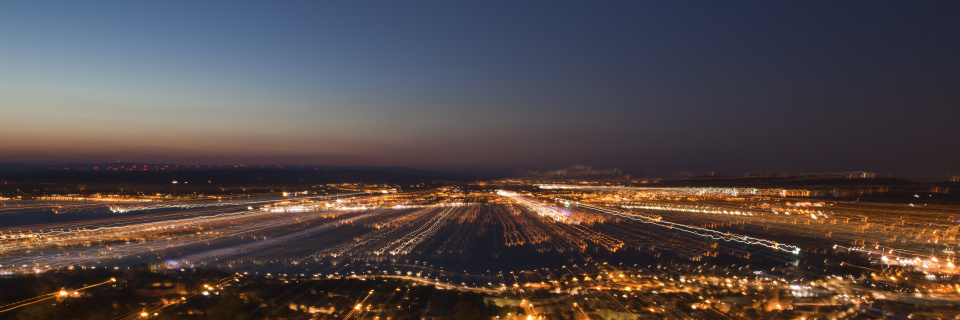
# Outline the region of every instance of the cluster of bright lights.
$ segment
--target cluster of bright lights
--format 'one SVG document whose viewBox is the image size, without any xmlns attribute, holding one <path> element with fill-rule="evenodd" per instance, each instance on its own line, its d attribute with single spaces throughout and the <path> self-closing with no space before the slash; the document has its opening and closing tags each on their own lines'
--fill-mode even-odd
<svg viewBox="0 0 960 320">
<path fill-rule="evenodd" d="M 740 215 L 747 216 L 754 216 L 754 213 L 744 211 L 734 210 L 717 209 L 702 207 L 669 206 L 659 205 L 623 205 L 622 208 L 631 209 L 640 209 L 664 211 L 685 212 L 691 213 L 712 214 Z"/>
<path fill-rule="evenodd" d="M 294 205 L 290 206 L 282 206 L 272 207 L 268 209 L 271 212 L 314 212 L 318 210 L 319 205 Z"/>
<path fill-rule="evenodd" d="M 210 207 L 235 206 L 248 206 L 269 203 L 274 203 L 278 199 L 261 199 L 254 200 L 223 201 L 211 202 L 207 201 L 194 203 L 171 203 L 163 204 L 163 203 L 145 206 L 134 206 L 130 207 L 110 206 L 109 210 L 114 213 L 126 213 L 140 211 L 144 211 L 164 209 L 188 209 Z M 356 195 L 361 193 L 353 193 L 349 194 L 315 196 L 311 197 L 302 197 L 291 199 L 287 199 L 287 201 L 294 201 L 315 199 L 336 197 Z"/>
<path fill-rule="evenodd" d="M 498 190 L 497 194 L 508 198 L 520 204 L 529 210 L 538 214 L 538 215 L 548 217 L 554 220 L 563 222 L 568 220 L 571 212 L 569 210 L 529 199 L 516 193 L 502 190 Z"/>
<path fill-rule="evenodd" d="M 664 192 L 678 194 L 702 196 L 703 195 L 726 195 L 730 196 L 747 195 L 785 195 L 787 190 L 781 189 L 734 188 L 704 187 L 701 188 L 695 187 L 632 187 L 610 186 L 568 185 L 566 184 L 537 184 L 536 186 L 542 189 L 568 189 L 589 190 L 612 191 L 633 191 Z"/>
<path fill-rule="evenodd" d="M 862 252 L 868 255 L 875 256 L 879 255 L 879 260 L 874 261 L 882 267 L 889 266 L 901 266 L 910 267 L 916 270 L 928 272 L 926 271 L 954 274 L 960 271 L 956 269 L 951 257 L 938 259 L 935 255 L 925 255 L 907 252 L 903 250 L 899 250 L 877 247 L 846 247 L 834 244 L 833 249 L 843 249 L 855 252 Z"/>
</svg>

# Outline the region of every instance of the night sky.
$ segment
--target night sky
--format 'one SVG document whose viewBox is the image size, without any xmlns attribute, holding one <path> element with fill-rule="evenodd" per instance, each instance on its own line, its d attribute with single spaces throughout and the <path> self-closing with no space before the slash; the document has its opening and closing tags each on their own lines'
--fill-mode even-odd
<svg viewBox="0 0 960 320">
<path fill-rule="evenodd" d="M 165 1 L 8 1 L 0 4 L 0 161 L 91 162 L 116 160 L 179 163 L 267 163 L 403 166 L 421 168 L 508 167 L 547 168 L 579 164 L 635 170 L 745 172 L 827 172 L 861 170 L 914 175 L 960 174 L 960 1 L 585 1 L 581 2 L 541 1 L 346 1 L 347 5 L 318 1 L 181 2 Z"/>
</svg>

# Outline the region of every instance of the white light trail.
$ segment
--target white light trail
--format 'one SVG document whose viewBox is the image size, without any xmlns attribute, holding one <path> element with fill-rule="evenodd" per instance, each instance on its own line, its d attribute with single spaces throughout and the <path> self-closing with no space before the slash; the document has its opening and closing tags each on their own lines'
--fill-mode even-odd
<svg viewBox="0 0 960 320">
<path fill-rule="evenodd" d="M 644 223 L 656 225 L 716 240 L 731 241 L 752 245 L 758 245 L 777 250 L 794 254 L 800 254 L 800 248 L 792 245 L 783 244 L 768 240 L 751 237 L 749 236 L 726 233 L 710 229 L 692 226 L 666 221 L 659 220 L 637 215 L 633 215 L 618 211 L 570 201 L 579 206 Z"/>
</svg>

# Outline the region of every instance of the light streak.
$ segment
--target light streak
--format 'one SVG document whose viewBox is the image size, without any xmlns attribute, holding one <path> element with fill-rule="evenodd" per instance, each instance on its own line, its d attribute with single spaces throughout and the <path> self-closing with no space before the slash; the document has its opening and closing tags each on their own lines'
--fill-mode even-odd
<svg viewBox="0 0 960 320">
<path fill-rule="evenodd" d="M 659 220 L 637 215 L 633 215 L 619 211 L 603 208 L 581 203 L 569 201 L 579 206 L 614 215 L 624 218 L 649 224 L 651 224 L 708 238 L 715 240 L 732 241 L 752 245 L 757 245 L 777 250 L 794 254 L 800 254 L 801 248 L 791 245 L 783 244 L 768 240 L 753 237 L 722 232 L 710 229 L 686 225 L 667 221 Z"/>
<path fill-rule="evenodd" d="M 0 313 L 6 312 L 20 308 L 29 305 L 43 301 L 60 296 L 66 296 L 64 289 L 59 291 L 50 293 L 31 298 L 16 302 L 0 306 Z M 108 280 L 100 283 L 89 285 L 72 291 L 76 292 L 110 283 L 116 282 L 116 279 L 112 278 Z"/>
</svg>

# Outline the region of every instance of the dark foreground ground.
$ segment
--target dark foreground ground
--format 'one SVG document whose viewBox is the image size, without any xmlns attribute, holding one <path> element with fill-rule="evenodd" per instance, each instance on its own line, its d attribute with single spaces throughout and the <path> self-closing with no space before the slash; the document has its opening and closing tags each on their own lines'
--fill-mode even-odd
<svg viewBox="0 0 960 320">
<path fill-rule="evenodd" d="M 202 270 L 155 272 L 142 264 L 128 269 L 96 271 L 92 270 L 52 272 L 34 276 L 19 276 L 0 279 L 0 302 L 4 307 L 0 311 L 0 319 L 254 319 L 367 318 L 418 319 L 427 314 L 435 314 L 458 319 L 486 319 L 513 310 L 484 303 L 484 294 L 437 289 L 433 286 L 423 286 L 397 279 L 295 279 L 245 276 Z M 107 284 L 81 290 L 76 289 L 103 282 Z"/>
</svg>

